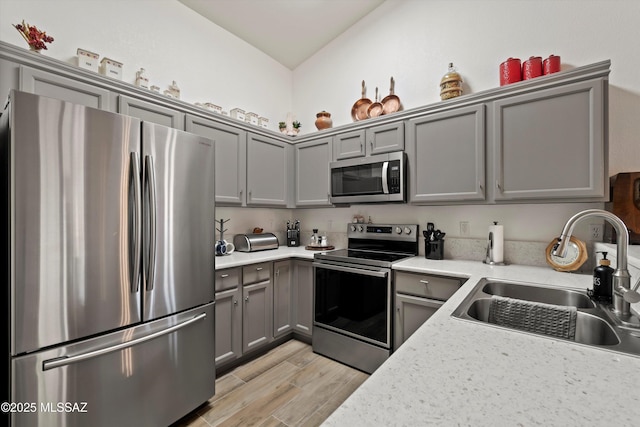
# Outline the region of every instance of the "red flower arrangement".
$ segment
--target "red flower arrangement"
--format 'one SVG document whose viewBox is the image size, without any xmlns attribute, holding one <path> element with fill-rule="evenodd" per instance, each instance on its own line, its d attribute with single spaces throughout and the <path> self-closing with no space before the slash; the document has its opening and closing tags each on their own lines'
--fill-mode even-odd
<svg viewBox="0 0 640 427">
<path fill-rule="evenodd" d="M 47 35 L 45 31 L 41 31 L 35 26 L 31 26 L 23 20 L 21 24 L 13 25 L 20 33 L 27 42 L 31 48 L 36 50 L 47 49 L 45 43 L 51 43 L 54 41 L 53 37 Z"/>
</svg>

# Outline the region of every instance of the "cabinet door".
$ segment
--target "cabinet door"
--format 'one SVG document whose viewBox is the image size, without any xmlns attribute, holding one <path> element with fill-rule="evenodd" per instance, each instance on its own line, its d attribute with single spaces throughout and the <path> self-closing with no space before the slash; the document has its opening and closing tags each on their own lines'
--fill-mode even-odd
<svg viewBox="0 0 640 427">
<path fill-rule="evenodd" d="M 215 308 L 215 362 L 217 366 L 221 365 L 234 360 L 240 357 L 242 353 L 242 314 L 241 291 L 239 287 L 216 293 Z"/>
<path fill-rule="evenodd" d="M 184 130 L 184 113 L 149 102 L 126 96 L 120 94 L 119 99 L 119 113 L 139 118 L 141 120 L 158 124 L 177 129 Z"/>
<path fill-rule="evenodd" d="M 402 294 L 396 294 L 396 315 L 394 333 L 394 350 L 396 350 L 439 308 L 445 303 Z"/>
<path fill-rule="evenodd" d="M 290 332 L 293 328 L 293 301 L 292 262 L 288 260 L 274 263 L 273 300 L 273 336 L 276 338 Z"/>
<path fill-rule="evenodd" d="M 295 145 L 295 170 L 296 196 L 295 201 L 296 207 L 319 206 L 326 206 L 331 205 L 329 200 L 330 186 L 329 162 L 332 160 L 332 137 L 323 138 L 323 139 L 301 143 Z"/>
<path fill-rule="evenodd" d="M 407 121 L 407 143 L 406 150 L 409 164 L 410 188 L 410 202 L 418 203 L 485 200 L 485 122 L 484 105 L 475 105 L 440 113 L 432 114 Z"/>
<path fill-rule="evenodd" d="M 246 185 L 246 150 L 247 144 L 246 131 L 210 120 L 188 115 L 186 119 L 186 131 L 204 136 L 214 141 L 215 145 L 215 194 L 216 204 L 231 205 L 243 205 Z"/>
<path fill-rule="evenodd" d="M 349 132 L 337 135 L 333 137 L 333 159 L 336 160 L 365 156 L 365 129 Z"/>
<path fill-rule="evenodd" d="M 247 206 L 275 206 L 286 207 L 289 200 L 289 193 L 293 176 L 292 171 L 292 154 L 293 147 L 286 143 L 264 136 L 249 133 L 247 144 Z"/>
<path fill-rule="evenodd" d="M 372 155 L 404 150 L 405 146 L 405 141 L 404 122 L 400 122 L 392 123 L 373 127 L 366 130 L 366 140 L 367 144 L 366 151 L 367 155 Z"/>
<path fill-rule="evenodd" d="M 82 105 L 107 111 L 112 111 L 110 93 L 108 90 L 102 89 L 89 84 L 65 77 L 24 66 L 19 66 L 19 87 L 21 91 L 58 99 Z"/>
<path fill-rule="evenodd" d="M 552 199 L 567 199 L 584 198 L 598 200 L 607 195 L 607 184 L 606 103 L 602 78 L 511 97 L 493 102 L 494 148 L 493 152 L 495 200 Z"/>
<path fill-rule="evenodd" d="M 243 353 L 250 351 L 272 341 L 272 312 L 273 308 L 272 303 L 272 285 L 271 281 L 265 281 L 250 285 L 243 286 Z"/>
<path fill-rule="evenodd" d="M 302 334 L 311 338 L 313 319 L 313 269 L 311 261 L 307 261 L 297 260 L 294 265 L 294 284 L 293 288 L 294 324 L 294 331 Z"/>
</svg>

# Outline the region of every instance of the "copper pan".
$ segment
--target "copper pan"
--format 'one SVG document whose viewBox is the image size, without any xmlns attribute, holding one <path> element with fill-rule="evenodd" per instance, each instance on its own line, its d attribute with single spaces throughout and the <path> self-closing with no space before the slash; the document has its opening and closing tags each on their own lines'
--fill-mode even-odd
<svg viewBox="0 0 640 427">
<path fill-rule="evenodd" d="M 375 98 L 376 102 L 373 103 L 368 107 L 367 112 L 368 117 L 377 117 L 383 114 L 383 104 L 379 102 L 378 89 L 376 86 L 376 94 Z"/>
<path fill-rule="evenodd" d="M 365 82 L 363 79 L 362 84 L 362 98 L 355 102 L 352 108 L 351 112 L 352 120 L 357 121 L 362 120 L 368 118 L 367 113 L 368 108 L 373 103 L 365 96 L 366 90 L 365 86 Z"/>
<path fill-rule="evenodd" d="M 394 90 L 395 82 L 392 76 L 390 82 L 390 94 L 383 99 L 382 102 L 383 107 L 382 110 L 382 114 L 388 114 L 393 113 L 399 111 L 401 107 L 401 103 L 399 98 L 394 94 Z"/>
</svg>

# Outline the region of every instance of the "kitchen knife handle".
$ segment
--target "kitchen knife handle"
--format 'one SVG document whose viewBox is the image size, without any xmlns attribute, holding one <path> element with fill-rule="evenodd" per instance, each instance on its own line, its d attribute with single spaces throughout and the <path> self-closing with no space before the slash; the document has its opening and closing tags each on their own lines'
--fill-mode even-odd
<svg viewBox="0 0 640 427">
<path fill-rule="evenodd" d="M 139 291 L 140 275 L 141 249 L 141 230 L 142 226 L 141 211 L 141 182 L 139 154 L 133 151 L 130 155 L 130 161 L 131 165 L 130 172 L 130 178 L 133 185 L 133 228 L 130 232 L 129 241 L 133 243 L 133 247 L 129 249 L 130 265 L 132 265 L 132 273 L 130 277 L 130 288 L 132 293 L 136 293 Z"/>
<path fill-rule="evenodd" d="M 154 164 L 152 156 L 147 155 L 145 158 L 145 181 L 148 197 L 149 208 L 147 213 L 149 221 L 148 248 L 146 272 L 146 290 L 149 291 L 153 290 L 155 276 L 156 246 L 157 242 L 156 238 L 157 228 L 157 205 L 156 182 Z"/>
</svg>

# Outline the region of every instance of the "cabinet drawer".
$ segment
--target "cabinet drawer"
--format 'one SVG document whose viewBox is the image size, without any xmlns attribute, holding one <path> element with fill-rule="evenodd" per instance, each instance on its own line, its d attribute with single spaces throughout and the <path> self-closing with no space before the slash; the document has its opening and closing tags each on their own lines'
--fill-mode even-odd
<svg viewBox="0 0 640 427">
<path fill-rule="evenodd" d="M 242 272 L 241 268 L 232 268 L 230 269 L 220 270 L 215 272 L 215 291 L 217 292 L 238 287 L 242 282 Z"/>
<path fill-rule="evenodd" d="M 395 272 L 396 284 L 396 292 L 403 293 L 428 298 L 440 300 L 446 300 L 460 288 L 464 280 L 456 278 L 451 278 L 429 275 L 417 274 L 402 272 Z"/>
<path fill-rule="evenodd" d="M 255 283 L 267 280 L 269 280 L 271 276 L 271 263 L 263 263 L 259 264 L 253 264 L 242 268 L 243 272 L 243 285 Z"/>
</svg>

